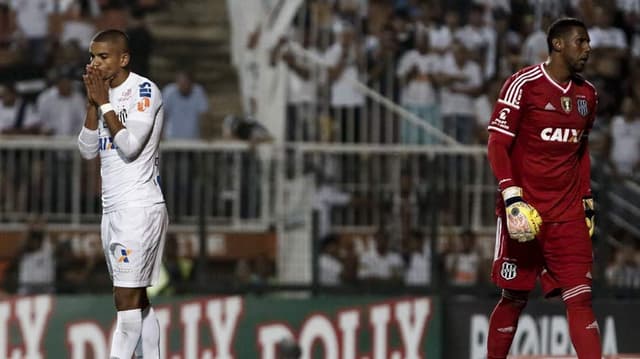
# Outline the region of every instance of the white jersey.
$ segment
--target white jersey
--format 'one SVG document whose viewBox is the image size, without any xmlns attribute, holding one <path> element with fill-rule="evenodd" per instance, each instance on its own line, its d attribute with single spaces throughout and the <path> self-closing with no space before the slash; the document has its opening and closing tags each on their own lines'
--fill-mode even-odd
<svg viewBox="0 0 640 359">
<path fill-rule="evenodd" d="M 127 79 L 117 87 L 109 89 L 109 99 L 119 119 L 125 127 L 130 123 L 138 121 L 151 124 L 150 131 L 139 140 L 144 144 L 140 153 L 135 159 L 129 160 L 121 154 L 114 142 L 104 118 L 100 116 L 98 129 L 99 141 L 99 150 L 101 161 L 102 193 L 103 209 L 104 213 L 125 208 L 140 207 L 146 207 L 165 202 L 160 186 L 159 169 L 159 145 L 163 124 L 162 96 L 156 84 L 148 79 L 131 72 Z"/>
</svg>

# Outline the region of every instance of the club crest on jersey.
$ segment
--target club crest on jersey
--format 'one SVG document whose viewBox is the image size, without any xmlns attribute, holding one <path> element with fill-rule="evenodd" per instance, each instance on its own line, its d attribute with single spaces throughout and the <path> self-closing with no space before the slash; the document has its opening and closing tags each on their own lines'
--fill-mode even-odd
<svg viewBox="0 0 640 359">
<path fill-rule="evenodd" d="M 500 273 L 502 277 L 506 280 L 511 280 L 517 277 L 517 265 L 514 263 L 507 262 L 503 262 L 502 265 Z"/>
<path fill-rule="evenodd" d="M 586 117 L 589 113 L 587 100 L 584 98 L 578 98 L 577 101 L 577 110 L 578 112 L 581 116 Z"/>
<path fill-rule="evenodd" d="M 563 109 L 565 113 L 570 113 L 571 111 L 571 101 L 570 97 L 563 96 L 560 100 Z"/>
</svg>

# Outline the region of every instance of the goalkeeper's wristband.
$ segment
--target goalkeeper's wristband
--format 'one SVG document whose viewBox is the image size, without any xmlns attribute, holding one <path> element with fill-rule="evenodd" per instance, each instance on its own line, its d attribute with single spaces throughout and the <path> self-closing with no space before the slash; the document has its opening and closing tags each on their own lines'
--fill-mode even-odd
<svg viewBox="0 0 640 359">
<path fill-rule="evenodd" d="M 508 187 L 502 191 L 502 196 L 506 207 L 507 207 L 517 202 L 524 201 L 522 197 L 523 192 L 521 187 L 515 186 L 512 186 Z"/>
</svg>

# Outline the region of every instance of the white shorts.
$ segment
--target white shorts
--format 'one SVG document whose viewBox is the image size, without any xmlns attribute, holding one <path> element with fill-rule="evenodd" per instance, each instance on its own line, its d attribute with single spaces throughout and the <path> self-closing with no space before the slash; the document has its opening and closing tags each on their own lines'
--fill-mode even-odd
<svg viewBox="0 0 640 359">
<path fill-rule="evenodd" d="M 102 243 L 110 275 L 115 287 L 135 288 L 152 286 L 157 282 L 160 272 L 166 233 L 168 225 L 168 216 L 165 204 L 161 203 L 148 207 L 128 208 L 107 213 L 102 215 L 101 231 Z"/>
</svg>

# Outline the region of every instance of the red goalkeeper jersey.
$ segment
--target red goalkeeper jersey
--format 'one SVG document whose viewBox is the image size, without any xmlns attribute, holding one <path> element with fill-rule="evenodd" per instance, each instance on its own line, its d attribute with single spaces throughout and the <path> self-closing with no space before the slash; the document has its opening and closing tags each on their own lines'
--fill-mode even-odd
<svg viewBox="0 0 640 359">
<path fill-rule="evenodd" d="M 489 149 L 489 160 L 501 189 L 514 185 L 522 187 L 525 200 L 537 209 L 544 221 L 559 222 L 573 220 L 584 216 L 581 198 L 590 194 L 590 165 L 587 144 L 589 131 L 593 125 L 597 103 L 597 94 L 593 85 L 577 76 L 565 84 L 556 83 L 546 72 L 543 64 L 526 67 L 510 77 L 505 83 L 496 102 L 488 128 L 490 132 Z M 501 148 L 506 148 L 507 156 L 502 156 Z"/>
</svg>

